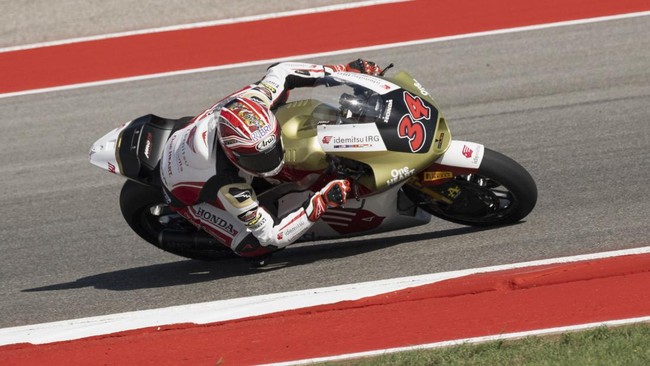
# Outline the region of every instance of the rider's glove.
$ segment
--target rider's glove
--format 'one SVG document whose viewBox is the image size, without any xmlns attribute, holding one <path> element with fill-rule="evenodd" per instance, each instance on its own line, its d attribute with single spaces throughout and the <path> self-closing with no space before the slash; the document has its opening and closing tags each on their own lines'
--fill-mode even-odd
<svg viewBox="0 0 650 366">
<path fill-rule="evenodd" d="M 357 72 L 372 75 L 379 75 L 382 71 L 380 67 L 374 62 L 368 61 L 362 59 L 358 59 L 351 62 L 346 65 L 346 71 Z"/>
<path fill-rule="evenodd" d="M 350 183 L 346 180 L 334 180 L 327 184 L 325 187 L 320 190 L 320 194 L 325 203 L 329 207 L 337 207 L 342 205 L 346 203 L 347 194 L 350 190 Z"/>
<path fill-rule="evenodd" d="M 366 61 L 361 59 L 358 59 L 347 64 L 324 65 L 334 71 L 346 71 L 350 72 L 363 73 L 373 75 L 379 75 L 382 71 L 380 67 L 376 65 L 376 63 L 370 61 Z"/>
<path fill-rule="evenodd" d="M 338 207 L 346 203 L 347 194 L 350 190 L 350 183 L 346 180 L 334 180 L 328 184 L 318 192 L 311 197 L 305 210 L 310 221 L 315 222 L 320 218 L 328 207 Z"/>
</svg>

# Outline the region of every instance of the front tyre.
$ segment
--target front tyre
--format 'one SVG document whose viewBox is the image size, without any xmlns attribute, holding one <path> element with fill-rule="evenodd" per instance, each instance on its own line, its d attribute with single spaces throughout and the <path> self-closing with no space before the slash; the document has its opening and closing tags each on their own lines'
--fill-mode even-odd
<svg viewBox="0 0 650 366">
<path fill-rule="evenodd" d="M 460 224 L 481 227 L 513 224 L 521 220 L 531 212 L 537 202 L 537 187 L 531 175 L 519 164 L 505 155 L 486 148 L 484 157 L 478 171 L 474 174 L 459 175 L 437 188 L 439 195 L 445 197 L 444 201 L 435 199 L 411 186 L 405 186 L 405 191 L 410 198 L 419 204 L 421 208 L 433 215 L 448 221 Z"/>
<path fill-rule="evenodd" d="M 160 210 L 155 208 L 166 207 L 162 193 L 160 189 L 138 183 L 128 179 L 123 186 L 120 195 L 120 208 L 124 218 L 133 231 L 146 241 L 163 250 L 176 255 L 188 258 L 208 261 L 234 257 L 231 250 L 220 244 L 208 245 L 200 245 L 190 240 L 180 240 L 162 243 L 158 239 L 164 229 L 171 229 L 180 234 L 186 233 L 186 237 L 197 234 L 197 230 L 179 216 L 167 211 L 166 220 L 161 220 L 161 215 L 152 213 Z"/>
</svg>

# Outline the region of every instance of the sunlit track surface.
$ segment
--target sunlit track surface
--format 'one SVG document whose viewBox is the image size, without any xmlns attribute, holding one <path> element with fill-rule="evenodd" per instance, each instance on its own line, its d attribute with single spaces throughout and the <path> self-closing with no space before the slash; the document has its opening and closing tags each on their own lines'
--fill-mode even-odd
<svg viewBox="0 0 650 366">
<path fill-rule="evenodd" d="M 369 237 L 356 240 L 298 245 L 278 254 L 268 269 L 250 270 L 245 262 L 237 260 L 213 263 L 194 262 L 168 255 L 148 245 L 131 232 L 120 216 L 117 198 L 123 180 L 89 165 L 86 151 L 97 138 L 126 120 L 149 112 L 172 117 L 195 114 L 225 94 L 260 77 L 266 67 L 256 67 L 13 98 L 0 100 L 2 127 L 0 150 L 1 260 L 2 292 L 0 326 L 4 327 L 229 298 L 358 282 L 648 245 L 650 208 L 648 183 L 650 134 L 650 40 L 647 36 L 650 18 L 641 18 L 493 36 L 312 60 L 316 62 L 344 62 L 359 56 L 410 71 L 436 97 L 457 138 L 480 142 L 521 162 L 537 180 L 540 195 L 538 206 L 522 225 L 479 231 L 435 220 L 427 226 L 391 234 L 386 238 Z"/>
<path fill-rule="evenodd" d="M 9 2 L 3 4 L 3 11 L 0 15 L 0 47 L 22 46 L 28 44 L 56 41 L 80 37 L 91 37 L 116 32 L 129 32 L 175 25 L 263 15 L 273 13 L 302 11 L 320 7 L 339 6 L 351 3 L 364 3 L 368 0 L 297 0 L 277 2 L 271 5 L 261 0 L 243 2 L 238 0 L 169 0 L 153 4 L 137 0 L 114 0 L 109 3 L 99 0 L 68 0 L 53 2 L 46 0 L 32 0 L 27 3 Z"/>
</svg>

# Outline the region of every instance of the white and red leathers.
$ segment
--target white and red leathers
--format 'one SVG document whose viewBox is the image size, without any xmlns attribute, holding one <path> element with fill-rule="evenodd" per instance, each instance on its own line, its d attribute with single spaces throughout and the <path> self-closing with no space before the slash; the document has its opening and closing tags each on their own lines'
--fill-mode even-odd
<svg viewBox="0 0 650 366">
<path fill-rule="evenodd" d="M 160 170 L 166 198 L 172 208 L 189 221 L 207 232 L 241 256 L 259 256 L 287 246 L 302 236 L 322 214 L 328 206 L 333 207 L 345 201 L 346 193 L 350 189 L 346 180 L 334 180 L 314 195 L 303 205 L 279 220 L 273 217 L 264 207 L 260 207 L 251 183 L 253 177 L 237 168 L 226 156 L 217 136 L 217 125 L 222 107 L 235 98 L 251 99 L 270 110 L 275 104 L 285 100 L 288 90 L 298 87 L 311 86 L 326 74 L 347 69 L 345 65 L 327 66 L 302 63 L 280 63 L 268 69 L 263 79 L 225 98 L 191 120 L 187 126 L 174 133 L 167 142 L 160 164 Z"/>
</svg>

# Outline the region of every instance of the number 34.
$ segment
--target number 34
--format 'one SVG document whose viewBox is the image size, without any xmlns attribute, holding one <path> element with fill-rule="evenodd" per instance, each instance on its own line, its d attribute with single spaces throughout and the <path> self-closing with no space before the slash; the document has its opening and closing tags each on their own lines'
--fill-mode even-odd
<svg viewBox="0 0 650 366">
<path fill-rule="evenodd" d="M 408 108 L 409 113 L 403 116 L 398 125 L 398 136 L 401 138 L 407 138 L 409 141 L 409 146 L 412 152 L 417 152 L 424 146 L 426 138 L 426 132 L 425 127 L 421 120 L 429 120 L 431 117 L 431 108 L 425 105 L 420 97 L 414 96 L 405 91 L 404 94 L 404 100 Z"/>
</svg>

